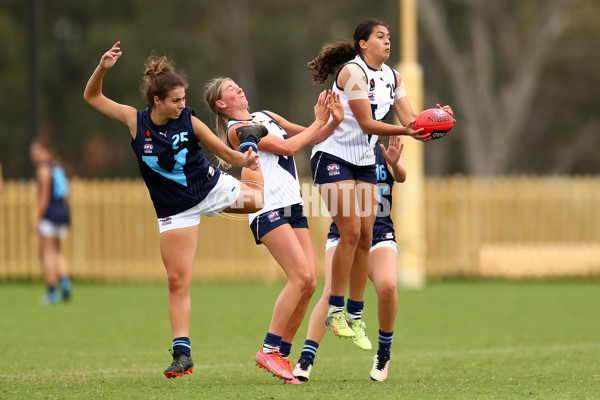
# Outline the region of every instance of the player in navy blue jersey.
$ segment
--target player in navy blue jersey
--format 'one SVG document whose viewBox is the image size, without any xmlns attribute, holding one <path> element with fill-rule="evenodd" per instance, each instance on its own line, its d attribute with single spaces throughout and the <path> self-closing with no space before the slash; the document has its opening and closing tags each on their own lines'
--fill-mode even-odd
<svg viewBox="0 0 600 400">
<path fill-rule="evenodd" d="M 169 292 L 169 313 L 173 336 L 172 364 L 164 372 L 168 379 L 193 372 L 189 334 L 189 323 L 191 304 L 189 292 L 192 276 L 192 268 L 197 245 L 200 219 L 202 215 L 212 216 L 222 211 L 237 213 L 255 212 L 262 207 L 262 174 L 256 174 L 257 183 L 241 182 L 213 166 L 201 153 L 201 145 L 205 146 L 216 155 L 232 164 L 256 170 L 260 169 L 258 154 L 250 148 L 246 153 L 235 151 L 224 145 L 205 124 L 200 121 L 186 104 L 185 91 L 188 84 L 174 69 L 171 63 L 164 57 L 147 59 L 142 94 L 149 106 L 143 110 L 137 110 L 130 106 L 117 103 L 105 97 L 102 91 L 103 78 L 107 70 L 113 67 L 122 54 L 119 41 L 103 55 L 99 64 L 91 76 L 85 89 L 84 98 L 90 105 L 106 115 L 127 125 L 132 138 L 131 145 L 137 158 L 141 174 L 147 186 L 157 214 L 160 237 L 161 256 L 167 272 Z"/>
<path fill-rule="evenodd" d="M 391 136 L 387 151 L 382 144 L 375 148 L 378 192 L 379 199 L 377 213 L 373 229 L 373 236 L 369 256 L 369 267 L 368 276 L 373 283 L 378 296 L 379 342 L 379 347 L 371 373 L 371 379 L 381 381 L 386 380 L 390 356 L 390 351 L 397 308 L 397 248 L 393 223 L 391 218 L 392 192 L 393 182 L 404 182 L 406 178 L 406 170 L 401 158 L 402 145 L 398 136 Z M 322 296 L 312 311 L 308 328 L 307 336 L 301 356 L 293 374 L 302 381 L 308 380 L 320 342 L 327 330 L 323 323 L 328 311 L 328 301 L 331 288 L 332 260 L 340 239 L 340 234 L 335 222 L 332 222 L 326 245 L 325 270 L 325 284 Z M 355 337 L 354 342 L 360 346 L 361 340 L 369 340 L 365 337 Z M 364 332 L 364 327 L 357 332 Z M 356 323 L 365 324 L 361 321 Z"/>
<path fill-rule="evenodd" d="M 30 144 L 30 158 L 36 166 L 36 179 L 38 191 L 38 202 L 36 220 L 34 224 L 34 229 L 39 235 L 39 252 L 44 279 L 47 287 L 47 293 L 42 299 L 43 304 L 56 304 L 60 300 L 57 288 L 60 284 L 62 301 L 67 301 L 71 299 L 72 286 L 68 271 L 66 260 L 61 250 L 61 240 L 66 236 L 70 222 L 70 216 L 67 198 L 69 190 L 69 183 L 64 170 L 60 163 L 55 159 L 54 154 L 49 144 L 41 140 L 36 140 Z"/>
<path fill-rule="evenodd" d="M 257 244 L 264 244 L 285 273 L 288 281 L 275 303 L 270 324 L 262 348 L 255 356 L 256 364 L 289 383 L 300 383 L 292 374 L 290 362 L 287 358 L 291 350 L 292 341 L 303 319 L 316 286 L 316 259 L 306 217 L 303 213 L 303 205 L 298 176 L 294 159 L 294 155 L 307 144 L 321 141 L 333 132 L 343 118 L 343 110 L 338 96 L 322 91 L 314 108 L 315 122 L 307 128 L 297 125 L 270 111 L 259 111 L 250 113 L 244 91 L 230 78 L 216 78 L 207 84 L 205 96 L 207 103 L 217 117 L 217 133 L 223 142 L 236 149 L 240 146 L 235 129 L 245 125 L 264 125 L 269 133 L 257 144 L 261 160 L 261 170 L 264 177 L 264 207 L 259 211 L 249 215 L 249 224 Z"/>
<path fill-rule="evenodd" d="M 390 35 L 388 25 L 378 20 L 365 20 L 356 27 L 352 41 L 337 42 L 326 45 L 318 56 L 308 64 L 313 73 L 313 80 L 322 83 L 331 75 L 335 75 L 332 91 L 339 94 L 345 110 L 344 120 L 332 135 L 322 142 L 313 147 L 311 162 L 313 180 L 340 232 L 340 239 L 333 257 L 331 291 L 329 310 L 325 322 L 336 336 L 359 339 L 359 347 L 369 350 L 370 344 L 363 331 L 361 320 L 364 303 L 364 292 L 367 281 L 369 252 L 371 245 L 377 200 L 375 160 L 374 149 L 378 136 L 406 135 L 423 142 L 431 140 L 431 134 L 422 134 L 423 129 L 413 130 L 415 114 L 407 98 L 403 80 L 397 72 L 385 64 L 390 54 Z M 387 123 L 383 121 L 392 109 L 403 126 Z M 349 300 L 344 304 L 347 287 Z"/>
</svg>

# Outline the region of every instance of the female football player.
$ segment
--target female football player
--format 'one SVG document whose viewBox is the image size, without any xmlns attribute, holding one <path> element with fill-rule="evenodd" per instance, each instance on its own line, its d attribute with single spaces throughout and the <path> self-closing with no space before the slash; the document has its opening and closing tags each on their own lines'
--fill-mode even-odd
<svg viewBox="0 0 600 400">
<path fill-rule="evenodd" d="M 243 90 L 230 78 L 216 78 L 207 85 L 205 96 L 209 107 L 217 116 L 217 132 L 221 139 L 234 149 L 240 148 L 236 130 L 242 125 L 264 125 L 269 133 L 257 144 L 261 162 L 261 170 L 264 177 L 264 208 L 249 216 L 250 227 L 257 244 L 264 244 L 284 271 L 288 280 L 275 304 L 270 325 L 261 350 L 255 355 L 256 364 L 289 383 L 300 383 L 293 375 L 287 357 L 290 353 L 292 340 L 301 323 L 316 285 L 316 260 L 306 218 L 303 213 L 303 205 L 294 158 L 295 154 L 307 144 L 320 141 L 332 133 L 343 118 L 343 110 L 338 96 L 322 92 L 314 108 L 315 122 L 307 128 L 297 125 L 270 111 L 249 112 L 248 103 Z M 328 124 L 330 113 L 332 117 Z"/>
<path fill-rule="evenodd" d="M 173 336 L 172 364 L 163 372 L 168 379 L 193 372 L 189 334 L 189 321 L 191 306 L 189 291 L 192 275 L 192 268 L 198 240 L 198 232 L 201 215 L 213 216 L 223 210 L 235 213 L 255 212 L 262 207 L 262 189 L 256 189 L 220 171 L 207 160 L 200 151 L 201 144 L 220 157 L 230 163 L 258 171 L 260 166 L 258 156 L 251 148 L 243 154 L 224 145 L 203 122 L 194 116 L 192 109 L 186 106 L 185 91 L 188 83 L 175 70 L 166 58 L 148 58 L 142 91 L 148 107 L 142 110 L 118 103 L 104 96 L 102 89 L 103 78 L 107 70 L 113 67 L 122 54 L 119 41 L 113 47 L 102 56 L 99 64 L 91 76 L 85 89 L 84 98 L 90 105 L 106 115 L 124 123 L 129 129 L 132 138 L 131 145 L 138 161 L 140 171 L 148 189 L 156 211 L 160 236 L 161 256 L 167 272 L 169 293 L 169 313 Z M 259 172 L 253 177 L 258 183 L 262 184 L 262 176 Z M 257 142 L 261 136 L 253 137 L 250 141 Z"/>
<path fill-rule="evenodd" d="M 371 349 L 361 318 L 364 305 L 363 299 L 368 273 L 368 264 L 377 199 L 375 159 L 374 146 L 378 136 L 407 135 L 421 141 L 431 141 L 430 134 L 424 135 L 421 129 L 414 131 L 413 126 L 415 114 L 407 98 L 403 81 L 397 72 L 385 64 L 390 55 L 390 39 L 389 28 L 385 23 L 375 20 L 367 20 L 356 26 L 353 42 L 346 41 L 327 44 L 318 56 L 308 64 L 313 73 L 313 80 L 322 83 L 337 70 L 332 91 L 339 94 L 345 110 L 344 119 L 332 136 L 313 147 L 311 162 L 314 184 L 318 185 L 320 193 L 341 234 L 332 259 L 331 292 L 328 303 L 329 309 L 325 322 L 335 335 L 342 337 L 353 337 L 355 344 L 364 349 Z M 392 108 L 403 126 L 389 124 L 382 121 Z M 344 298 L 349 281 L 349 295 L 344 314 Z"/>
<path fill-rule="evenodd" d="M 379 201 L 373 232 L 373 237 L 369 255 L 369 269 L 368 276 L 373 283 L 378 297 L 379 346 L 370 375 L 373 380 L 382 381 L 386 379 L 390 357 L 390 351 L 397 308 L 397 247 L 393 223 L 391 218 L 392 188 L 394 182 L 404 182 L 406 178 L 406 171 L 401 156 L 403 146 L 398 136 L 392 136 L 389 140 L 388 150 L 382 145 L 375 148 Z M 320 342 L 327 330 L 323 322 L 328 312 L 328 303 L 332 273 L 332 259 L 340 240 L 340 235 L 337 226 L 332 222 L 326 245 L 325 268 L 325 284 L 322 296 L 312 312 L 309 323 L 307 337 L 299 360 L 293 372 L 296 378 L 302 381 L 308 381 L 314 363 L 314 359 Z"/>
</svg>

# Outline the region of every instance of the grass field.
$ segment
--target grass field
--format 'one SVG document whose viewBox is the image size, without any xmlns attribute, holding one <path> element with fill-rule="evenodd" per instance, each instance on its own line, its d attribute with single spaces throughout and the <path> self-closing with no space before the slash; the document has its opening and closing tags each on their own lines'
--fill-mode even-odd
<svg viewBox="0 0 600 400">
<path fill-rule="evenodd" d="M 371 382 L 369 372 L 375 350 L 364 353 L 351 343 L 327 334 L 320 347 L 310 382 L 300 385 L 286 385 L 254 366 L 253 357 L 264 339 L 273 304 L 282 285 L 250 284 L 194 284 L 192 290 L 193 305 L 191 331 L 195 373 L 168 381 L 161 373 L 170 362 L 171 336 L 166 306 L 166 284 L 130 285 L 75 284 L 73 303 L 47 307 L 37 303 L 43 292 L 42 284 L 0 283 L 0 399 L 225 399 L 344 399 L 600 399 L 600 284 L 596 282 L 533 282 L 529 283 L 452 281 L 431 283 L 422 291 L 399 291 L 400 310 L 396 324 L 389 380 L 383 383 Z M 370 337 L 376 346 L 377 330 L 374 292 L 369 286 L 365 319 Z M 297 360 L 307 330 L 304 323 L 294 343 L 292 359 Z"/>
</svg>

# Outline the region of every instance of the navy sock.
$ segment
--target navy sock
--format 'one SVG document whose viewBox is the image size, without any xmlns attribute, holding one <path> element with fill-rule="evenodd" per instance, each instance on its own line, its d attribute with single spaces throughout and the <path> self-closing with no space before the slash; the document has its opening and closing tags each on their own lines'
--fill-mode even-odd
<svg viewBox="0 0 600 400">
<path fill-rule="evenodd" d="M 279 349 L 281 345 L 282 337 L 277 335 L 275 335 L 269 332 L 267 332 L 264 342 L 263 347 L 263 352 L 266 353 L 272 353 L 275 351 L 279 351 Z"/>
<path fill-rule="evenodd" d="M 71 295 L 71 291 L 72 285 L 70 279 L 67 277 L 63 277 L 59 279 L 59 280 L 62 292 L 62 296 L 63 300 L 69 300 Z"/>
<path fill-rule="evenodd" d="M 61 277 L 59 280 L 59 281 L 62 291 L 70 291 L 71 289 L 71 282 L 69 278 L 70 277 Z"/>
<path fill-rule="evenodd" d="M 179 337 L 173 339 L 173 350 L 182 353 L 187 356 L 189 357 L 191 353 L 191 346 L 189 337 Z"/>
<path fill-rule="evenodd" d="M 291 352 L 292 343 L 287 342 L 282 340 L 281 343 L 279 352 L 282 357 L 283 358 L 287 358 Z"/>
<path fill-rule="evenodd" d="M 54 285 L 50 286 L 50 284 L 47 288 L 48 295 L 47 293 L 48 298 L 51 303 L 54 303 L 59 301 L 58 294 Z"/>
<path fill-rule="evenodd" d="M 239 148 L 242 153 L 244 153 L 251 147 L 256 154 L 257 150 L 257 145 L 255 137 L 249 136 L 244 141 L 239 143 Z"/>
<path fill-rule="evenodd" d="M 390 351 L 393 339 L 393 331 L 391 332 L 384 332 L 380 330 L 379 331 L 379 347 L 377 353 L 379 355 L 390 357 Z"/>
<path fill-rule="evenodd" d="M 304 346 L 302 350 L 300 358 L 306 358 L 310 360 L 310 361 L 314 363 L 314 359 L 319 346 L 319 343 L 307 339 L 304 344 Z"/>
<path fill-rule="evenodd" d="M 364 308 L 364 301 L 356 301 L 349 299 L 348 299 L 346 304 L 346 308 L 349 315 L 351 319 L 356 320 L 357 320 L 361 319 L 363 310 Z"/>
<path fill-rule="evenodd" d="M 338 296 L 330 295 L 329 298 L 329 312 L 331 313 L 335 313 L 343 311 L 344 303 L 344 296 Z"/>
</svg>

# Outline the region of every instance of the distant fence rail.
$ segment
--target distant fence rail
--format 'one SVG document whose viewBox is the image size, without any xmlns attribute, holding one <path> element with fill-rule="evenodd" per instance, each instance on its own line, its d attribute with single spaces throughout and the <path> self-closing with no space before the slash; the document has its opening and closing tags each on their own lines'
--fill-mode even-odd
<svg viewBox="0 0 600 400">
<path fill-rule="evenodd" d="M 484 178 L 448 177 L 444 178 L 427 178 L 425 185 L 425 234 L 427 239 L 426 274 L 429 278 L 456 277 L 492 277 L 525 278 L 545 276 L 600 276 L 598 254 L 600 247 L 600 177 L 518 177 Z M 154 281 L 167 279 L 159 253 L 157 221 L 146 187 L 140 179 L 100 180 L 73 179 L 71 183 L 70 201 L 72 216 L 72 226 L 63 247 L 72 275 L 79 280 L 110 281 Z M 282 279 L 282 273 L 264 246 L 255 246 L 246 218 L 235 218 L 219 215 L 211 218 L 203 217 L 200 227 L 200 239 L 194 267 L 194 279 L 208 281 L 233 280 L 255 280 L 268 281 Z M 36 203 L 35 184 L 31 181 L 7 181 L 0 197 L 0 280 L 36 279 L 41 276 L 38 258 L 37 239 L 32 226 Z M 323 272 L 323 248 L 330 221 L 322 212 L 315 212 L 315 201 L 321 201 L 316 191 L 308 194 L 310 186 L 307 182 L 303 187 L 307 215 L 318 260 L 319 274 Z M 396 230 L 411 230 L 396 219 Z M 402 185 L 396 185 L 395 190 L 402 190 Z"/>
<path fill-rule="evenodd" d="M 531 259 L 524 255 L 560 249 L 561 259 L 564 263 L 561 271 L 554 270 L 552 274 L 540 276 L 600 276 L 598 269 L 591 267 L 587 270 L 579 266 L 586 249 L 600 246 L 600 177 L 515 177 L 481 178 L 453 177 L 449 178 L 428 178 L 426 182 L 426 204 L 427 270 L 427 277 L 468 276 L 477 277 L 482 276 L 519 277 L 514 271 L 524 271 L 520 277 L 537 276 L 536 269 L 544 271 L 543 259 L 537 256 L 535 263 L 529 264 Z"/>
</svg>

